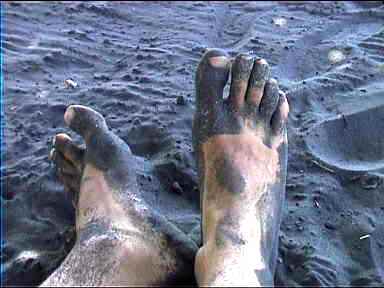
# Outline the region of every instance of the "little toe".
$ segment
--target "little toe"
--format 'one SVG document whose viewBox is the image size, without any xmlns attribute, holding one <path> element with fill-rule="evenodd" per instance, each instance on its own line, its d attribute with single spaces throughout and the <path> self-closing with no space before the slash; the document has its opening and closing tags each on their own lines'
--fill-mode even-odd
<svg viewBox="0 0 384 288">
<path fill-rule="evenodd" d="M 60 133 L 55 136 L 53 140 L 53 145 L 55 149 L 63 155 L 65 159 L 69 161 L 80 171 L 82 170 L 84 157 L 85 149 L 82 148 L 78 146 L 72 141 L 71 137 L 64 133 Z"/>
<path fill-rule="evenodd" d="M 275 111 L 273 115 L 271 120 L 271 124 L 272 130 L 275 135 L 278 135 L 282 133 L 283 129 L 285 126 L 288 118 L 289 110 L 289 105 L 285 93 L 281 91 L 279 91 L 279 99 L 276 110 Z"/>
<path fill-rule="evenodd" d="M 260 104 L 259 109 L 261 116 L 265 121 L 266 123 L 270 123 L 271 118 L 276 109 L 279 99 L 279 89 L 277 81 L 272 78 L 266 82 Z"/>
<path fill-rule="evenodd" d="M 240 110 L 243 106 L 248 85 L 248 81 L 249 81 L 252 69 L 253 63 L 253 58 L 246 54 L 239 54 L 235 59 L 232 68 L 232 72 L 230 93 L 229 100 L 235 110 Z"/>
<path fill-rule="evenodd" d="M 247 103 L 259 107 L 263 94 L 265 85 L 270 76 L 270 67 L 265 59 L 256 59 L 253 66 L 251 75 L 249 81 L 246 97 Z"/>
<path fill-rule="evenodd" d="M 64 115 L 64 119 L 66 124 L 73 130 L 82 136 L 86 142 L 87 142 L 92 135 L 98 133 L 105 131 L 109 131 L 104 118 L 101 114 L 94 110 L 85 106 L 79 105 L 70 105 L 67 109 Z"/>
<path fill-rule="evenodd" d="M 227 53 L 218 49 L 211 49 L 204 54 L 198 66 L 196 74 L 196 105 L 198 110 L 206 111 L 212 108 L 217 103 L 223 100 L 223 90 L 227 82 L 230 68 L 230 61 Z"/>
</svg>

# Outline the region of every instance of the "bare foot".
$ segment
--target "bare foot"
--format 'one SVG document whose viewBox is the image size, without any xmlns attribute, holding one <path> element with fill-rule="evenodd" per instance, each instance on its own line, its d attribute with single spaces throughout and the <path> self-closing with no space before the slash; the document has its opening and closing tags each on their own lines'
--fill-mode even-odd
<svg viewBox="0 0 384 288">
<path fill-rule="evenodd" d="M 237 56 L 232 65 L 232 77 L 229 97 L 223 100 L 223 89 L 228 79 L 231 63 L 226 53 L 219 50 L 209 50 L 203 57 L 198 67 L 196 78 L 196 94 L 197 108 L 194 119 L 193 136 L 200 180 L 203 244 L 196 257 L 195 274 L 200 285 L 230 285 L 245 286 L 272 285 L 277 256 L 278 235 L 285 192 L 287 157 L 287 145 L 286 124 L 289 108 L 285 94 L 280 91 L 276 80 L 269 78 L 269 67 L 265 59 L 255 59 L 243 54 Z"/>
<path fill-rule="evenodd" d="M 57 167 L 59 176 L 66 189 L 78 194 L 75 206 L 77 211 L 76 224 L 78 238 L 75 246 L 59 268 L 44 282 L 42 286 L 83 285 L 89 286 L 112 285 L 158 285 L 180 280 L 192 271 L 194 254 L 197 249 L 191 242 L 185 243 L 179 231 L 145 203 L 141 191 L 137 188 L 134 158 L 127 144 L 109 130 L 104 119 L 98 112 L 80 105 L 73 105 L 68 108 L 64 116 L 67 125 L 82 136 L 86 145 L 85 149 L 76 146 L 67 134 L 56 134 L 53 151 L 49 154 Z"/>
</svg>

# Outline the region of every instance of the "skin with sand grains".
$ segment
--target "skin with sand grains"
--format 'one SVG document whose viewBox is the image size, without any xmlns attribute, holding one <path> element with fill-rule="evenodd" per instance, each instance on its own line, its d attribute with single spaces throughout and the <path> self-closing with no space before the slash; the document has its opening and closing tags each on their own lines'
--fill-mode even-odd
<svg viewBox="0 0 384 288">
<path fill-rule="evenodd" d="M 285 189 L 287 139 L 285 126 L 289 109 L 285 94 L 279 90 L 276 80 L 269 78 L 269 67 L 265 59 L 255 59 L 247 55 L 241 54 L 236 57 L 232 65 L 232 78 L 229 97 L 223 100 L 223 90 L 228 78 L 230 63 L 229 56 L 221 50 L 211 50 L 206 52 L 197 69 L 196 84 L 197 110 L 195 114 L 193 132 L 195 149 L 198 153 L 197 157 L 199 170 L 202 205 L 202 222 L 203 244 L 196 257 L 195 272 L 198 283 L 203 286 L 208 285 L 230 286 L 235 285 L 273 285 L 273 275 L 277 256 L 278 234 Z"/>
<path fill-rule="evenodd" d="M 265 60 L 239 55 L 234 62 L 230 105 L 237 105 L 231 113 L 236 113 L 241 126 L 237 133 L 212 135 L 202 144 L 205 172 L 207 181 L 204 185 L 203 206 L 203 246 L 198 253 L 195 266 L 196 277 L 199 285 L 238 284 L 240 279 L 232 273 L 238 269 L 252 272 L 243 279 L 247 285 L 272 284 L 277 244 L 275 234 L 279 230 L 281 203 L 283 197 L 285 179 L 279 178 L 281 171 L 286 169 L 286 158 L 280 166 L 279 151 L 287 136 L 282 133 L 288 113 L 288 104 L 284 94 L 278 90 L 277 83 L 265 76 L 270 71 Z M 61 181 L 70 189 L 73 175 L 81 173 L 79 197 L 77 205 L 77 229 L 79 240 L 63 264 L 44 282 L 42 286 L 59 285 L 64 283 L 113 284 L 159 284 L 185 270 L 185 260 L 171 241 L 165 243 L 161 239 L 166 233 L 166 225 L 154 225 L 154 217 L 140 196 L 133 171 L 135 166 L 129 147 L 109 130 L 103 117 L 97 111 L 78 105 L 69 107 L 63 117 L 70 128 L 82 136 L 87 146 L 83 150 L 74 144 L 68 135 L 60 134 L 55 137 L 51 158 L 59 168 Z M 217 103 L 208 99 L 217 96 L 220 101 L 220 91 L 226 83 L 214 69 L 228 69 L 229 60 L 223 51 L 211 50 L 204 55 L 197 70 L 198 78 L 196 90 L 200 91 L 197 96 L 213 105 L 205 108 L 215 110 Z M 249 259 L 243 257 L 244 253 L 250 253 L 259 260 L 251 267 Z M 247 99 L 250 105 L 247 116 L 242 115 L 244 106 Z M 109 253 L 110 259 L 95 252 L 102 248 Z M 90 262 L 95 270 L 91 275 L 84 259 Z M 142 267 L 152 267 L 151 273 L 143 274 Z M 197 110 L 194 122 L 198 123 L 201 110 Z M 199 74 L 205 65 L 209 65 L 204 75 Z M 212 76 L 217 78 L 210 83 L 203 83 Z M 223 254 L 228 264 L 221 266 Z M 255 98 L 261 99 L 259 107 L 255 105 Z M 136 265 L 125 266 L 128 259 Z M 83 273 L 79 274 L 79 263 L 85 262 L 81 265 Z M 203 257 L 205 252 L 210 259 L 210 263 Z M 260 70 L 261 65 L 264 73 L 251 74 Z M 105 269 L 106 262 L 114 270 Z M 220 75 L 226 78 L 228 70 Z M 246 99 L 247 88 L 251 97 Z M 206 90 L 202 90 L 200 85 L 205 85 Z M 248 79 L 253 80 L 248 87 Z M 160 229 L 155 234 L 154 228 Z M 266 214 L 272 216 L 267 220 Z M 111 242 L 110 237 L 117 238 Z M 194 130 L 199 129 L 195 124 Z M 144 252 L 152 250 L 150 254 Z"/>
<path fill-rule="evenodd" d="M 150 209 L 143 199 L 136 182 L 135 165 L 134 159 L 128 145 L 110 131 L 104 119 L 98 112 L 80 105 L 73 105 L 68 108 L 64 116 L 65 121 L 68 126 L 83 137 L 87 148 L 83 150 L 73 143 L 70 137 L 64 134 L 56 135 L 50 156 L 58 168 L 61 180 L 69 191 L 73 186 L 73 176 L 80 176 L 80 184 L 76 223 L 78 238 L 75 246 L 62 264 L 42 285 L 43 287 L 69 285 L 88 285 L 92 286 L 109 285 L 155 285 L 175 283 L 186 277 L 186 273 L 192 273 L 192 263 L 197 246 L 183 238 L 183 234 L 172 226 L 163 218 Z"/>
</svg>

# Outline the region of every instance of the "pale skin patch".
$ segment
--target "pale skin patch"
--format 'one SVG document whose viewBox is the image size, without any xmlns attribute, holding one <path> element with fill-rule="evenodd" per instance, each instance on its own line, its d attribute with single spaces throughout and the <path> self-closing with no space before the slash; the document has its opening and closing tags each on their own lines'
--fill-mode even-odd
<svg viewBox="0 0 384 288">
<path fill-rule="evenodd" d="M 161 253 L 158 248 L 144 239 L 109 230 L 106 234 L 95 234 L 84 241 L 78 241 L 73 249 L 62 264 L 40 287 L 53 287 L 76 286 L 97 287 L 106 286 L 110 287 L 117 286 L 123 287 L 134 286 L 134 287 L 143 286 L 148 287 L 162 282 L 170 271 L 175 271 L 176 267 L 174 256 L 167 251 L 170 256 L 166 259 L 160 256 Z"/>
<path fill-rule="evenodd" d="M 89 163 L 84 169 L 80 191 L 79 204 L 76 227 L 79 235 L 89 227 L 90 223 L 95 220 L 100 220 L 107 225 L 107 231 L 103 234 L 94 233 L 88 238 L 82 240 L 80 236 L 67 260 L 44 282 L 43 286 L 62 286 L 71 283 L 76 286 L 80 284 L 87 286 L 137 286 L 142 285 L 147 286 L 162 282 L 171 271 L 176 271 L 176 263 L 174 254 L 167 248 L 160 250 L 158 246 L 162 239 L 155 235 L 146 235 L 142 228 L 145 224 L 132 220 L 122 206 L 114 194 L 118 194 L 108 184 L 103 173 Z M 63 279 L 60 275 L 66 275 Z M 87 268 L 92 265 L 92 269 Z M 79 259 L 83 259 L 82 263 Z"/>
<path fill-rule="evenodd" d="M 158 249 L 147 244 L 139 239 L 129 239 L 124 243 L 123 248 L 119 250 L 117 258 L 119 263 L 119 267 L 115 272 L 113 282 L 109 285 L 114 286 L 128 286 L 151 285 L 159 282 L 159 279 L 162 279 L 167 272 L 176 270 L 176 265 L 175 260 L 170 256 L 166 259 L 160 256 Z M 134 270 L 132 265 L 134 262 Z"/>
<path fill-rule="evenodd" d="M 203 217 L 203 248 L 199 251 L 196 264 L 196 275 L 200 284 L 211 284 L 212 277 L 220 271 L 226 271 L 221 277 L 231 279 L 231 283 L 243 283 L 244 279 L 235 273 L 231 275 L 231 271 L 240 271 L 248 267 L 258 270 L 266 269 L 266 265 L 261 256 L 261 229 L 259 221 L 255 216 L 254 209 L 256 203 L 262 199 L 262 195 L 267 192 L 270 186 L 278 181 L 278 177 L 280 172 L 279 157 L 277 150 L 277 146 L 269 147 L 264 144 L 260 132 L 245 131 L 238 135 L 220 135 L 211 137 L 202 147 L 205 166 L 203 205 L 202 209 Z M 248 283 L 257 283 L 256 275 L 254 279 L 247 279 Z M 283 141 L 275 139 L 274 143 L 279 144 Z M 244 273 L 248 277 L 254 273 Z M 233 169 L 225 173 L 224 169 Z M 218 268 L 217 263 L 222 263 Z M 235 267 L 230 269 L 226 267 Z"/>
<path fill-rule="evenodd" d="M 69 125 L 73 119 L 75 115 L 75 112 L 73 108 L 69 107 L 64 115 L 64 121 L 69 127 Z"/>
<path fill-rule="evenodd" d="M 260 198 L 260 194 L 266 190 L 267 186 L 274 183 L 279 172 L 279 157 L 276 149 L 272 149 L 268 147 L 261 141 L 259 136 L 252 133 L 245 133 L 238 135 L 222 135 L 214 136 L 203 145 L 203 150 L 205 165 L 205 175 L 203 207 L 203 215 L 205 215 L 203 223 L 203 234 L 207 234 L 211 222 L 206 212 L 209 206 L 209 211 L 224 211 L 227 209 L 239 209 L 243 211 L 246 208 L 252 210 L 255 202 Z M 222 159 L 231 159 L 231 166 L 237 170 L 236 175 L 242 178 L 237 180 L 243 187 L 238 187 L 230 183 L 224 185 L 217 181 L 217 171 L 223 170 L 222 166 L 216 167 L 218 163 L 222 162 Z M 234 180 L 229 178 L 233 172 L 228 171 L 228 177 L 222 181 L 232 182 Z M 241 189 L 245 191 L 239 194 L 238 191 L 228 191 L 228 186 L 232 189 Z M 243 203 L 241 207 L 237 207 L 238 203 Z M 237 198 L 242 197 L 241 201 Z M 244 207 L 246 205 L 250 207 Z"/>
<path fill-rule="evenodd" d="M 130 220 L 125 211 L 117 199 L 115 199 L 113 190 L 108 184 L 103 173 L 99 170 L 91 165 L 88 164 L 84 169 L 80 191 L 78 214 L 76 226 L 78 231 L 83 228 L 86 224 L 95 219 L 103 218 L 112 222 L 114 227 L 124 230 L 135 232 L 139 232 L 135 224 Z"/>
</svg>

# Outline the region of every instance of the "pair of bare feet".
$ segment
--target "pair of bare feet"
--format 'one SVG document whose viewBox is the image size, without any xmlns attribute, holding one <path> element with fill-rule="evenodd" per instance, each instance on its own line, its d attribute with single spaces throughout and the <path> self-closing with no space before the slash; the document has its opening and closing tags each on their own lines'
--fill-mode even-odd
<svg viewBox="0 0 384 288">
<path fill-rule="evenodd" d="M 83 137 L 87 148 L 77 147 L 67 134 L 55 135 L 54 147 L 50 155 L 58 168 L 60 178 L 65 187 L 78 195 L 76 225 L 78 238 L 73 249 L 58 269 L 41 286 L 84 285 L 88 286 L 117 285 L 159 285 L 168 283 L 194 271 L 197 282 L 200 286 L 212 285 L 219 286 L 249 286 L 272 285 L 277 253 L 278 235 L 285 190 L 287 155 L 286 123 L 289 107 L 285 95 L 279 90 L 277 82 L 270 78 L 269 66 L 264 59 L 256 59 L 244 54 L 238 55 L 232 62 L 225 52 L 218 50 L 211 50 L 205 53 L 198 67 L 196 77 L 196 109 L 193 128 L 193 141 L 198 167 L 201 197 L 203 246 L 199 249 L 191 244 L 186 248 L 171 227 L 146 204 L 136 183 L 135 162 L 128 146 L 109 130 L 103 117 L 92 109 L 82 106 L 70 106 L 63 117 L 67 125 Z M 227 99 L 223 99 L 223 89 L 227 82 L 230 71 L 232 71 L 230 94 Z"/>
</svg>

